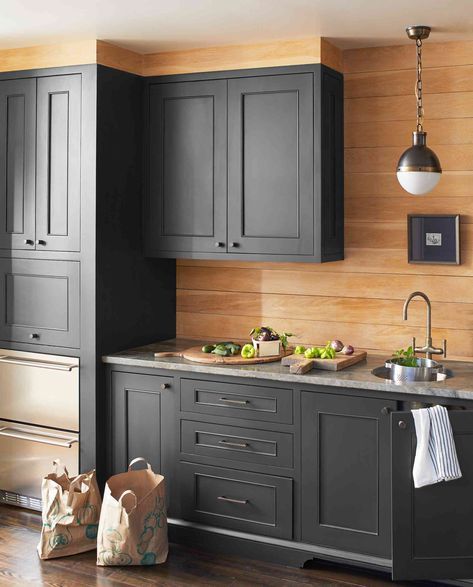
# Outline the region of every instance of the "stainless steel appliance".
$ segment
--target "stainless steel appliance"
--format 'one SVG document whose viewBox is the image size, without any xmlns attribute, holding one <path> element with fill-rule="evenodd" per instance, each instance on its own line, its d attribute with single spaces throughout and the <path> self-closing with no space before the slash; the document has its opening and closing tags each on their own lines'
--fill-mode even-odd
<svg viewBox="0 0 473 587">
<path fill-rule="evenodd" d="M 40 494 L 41 478 L 51 471 L 53 459 L 60 458 L 72 476 L 78 474 L 79 444 L 79 360 L 74 358 L 0 349 L 0 502 L 41 510 Z"/>
</svg>

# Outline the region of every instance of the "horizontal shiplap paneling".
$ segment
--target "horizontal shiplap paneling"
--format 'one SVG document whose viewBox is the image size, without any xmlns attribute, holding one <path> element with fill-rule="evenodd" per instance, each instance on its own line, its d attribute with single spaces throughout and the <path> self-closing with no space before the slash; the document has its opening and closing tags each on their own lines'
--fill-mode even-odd
<svg viewBox="0 0 473 587">
<path fill-rule="evenodd" d="M 199 290 L 189 290 L 183 289 L 178 291 L 177 300 L 177 308 L 178 312 L 209 314 L 240 316 L 252 316 L 256 313 L 270 319 L 283 317 L 292 320 L 305 320 L 309 317 L 316 320 L 322 316 L 325 322 L 342 322 L 360 324 L 372 324 L 397 326 L 402 325 L 402 314 L 403 300 L 366 298 L 264 293 L 258 294 L 253 293 L 250 302 L 238 292 Z M 447 302 L 433 302 L 432 309 L 435 315 L 436 327 L 457 330 L 473 330 L 473 303 L 460 304 Z M 425 327 L 426 308 L 424 302 L 414 299 L 409 308 L 409 326 Z M 462 312 L 462 320 L 460 325 L 457 316 L 458 311 Z"/>
<path fill-rule="evenodd" d="M 410 144 L 415 126 L 412 120 L 405 120 L 401 121 L 385 121 L 374 124 L 370 122 L 346 123 L 345 128 L 345 148 L 368 147 L 398 147 L 398 152 Z M 435 120 L 429 119 L 425 127 L 428 138 L 428 143 L 432 145 L 460 145 L 473 143 L 473 118 L 446 118 Z"/>
<path fill-rule="evenodd" d="M 344 70 L 345 74 L 364 72 L 382 72 L 396 70 L 411 69 L 415 60 L 415 44 L 412 42 L 404 45 L 370 48 L 363 48 L 344 51 Z M 438 67 L 447 67 L 473 65 L 473 41 L 435 43 L 430 40 L 424 44 L 423 59 L 423 68 Z"/>
<path fill-rule="evenodd" d="M 267 324 L 278 330 L 284 330 L 292 332 L 295 336 L 291 339 L 294 343 L 317 344 L 323 344 L 332 338 L 336 337 L 359 348 L 372 349 L 385 349 L 387 340 L 392 348 L 401 348 L 409 344 L 413 333 L 422 334 L 418 327 L 369 324 L 360 324 L 341 322 L 334 323 L 323 320 L 295 320 L 284 318 L 274 318 L 256 314 L 252 316 L 235 316 L 228 314 L 224 316 L 212 314 L 208 315 L 193 313 L 177 312 L 177 330 L 178 336 L 214 340 L 234 338 L 240 340 L 248 339 L 250 330 L 256 325 Z M 465 337 L 464 331 L 434 328 L 433 335 L 436 340 L 448 339 L 451 351 L 458 357 L 473 356 L 473 346 L 471 337 Z M 456 355 L 457 349 L 461 351 L 461 355 Z"/>
<path fill-rule="evenodd" d="M 381 71 L 349 74 L 345 75 L 345 98 L 407 95 L 412 96 L 414 83 L 416 78 L 415 61 L 412 59 L 412 68 L 407 70 L 389 71 Z M 425 89 L 425 95 L 429 94 L 457 92 L 473 92 L 473 65 L 466 65 L 461 67 L 423 68 L 423 85 Z M 428 45 L 425 52 L 429 51 Z"/>
</svg>

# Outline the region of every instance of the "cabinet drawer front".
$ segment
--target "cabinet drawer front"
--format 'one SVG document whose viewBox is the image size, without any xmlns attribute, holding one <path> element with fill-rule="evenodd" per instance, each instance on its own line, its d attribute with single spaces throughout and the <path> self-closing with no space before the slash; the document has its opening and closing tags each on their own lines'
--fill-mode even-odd
<svg viewBox="0 0 473 587">
<path fill-rule="evenodd" d="M 180 472 L 181 505 L 184 518 L 212 525 L 288 539 L 292 539 L 292 479 L 277 477 L 189 463 L 181 463 Z"/>
<path fill-rule="evenodd" d="M 181 384 L 181 407 L 182 411 L 198 412 L 251 420 L 270 421 L 284 423 L 293 423 L 293 394 L 291 389 L 285 389 L 239 384 L 232 384 L 215 381 L 204 381 L 188 379 L 182 379 Z"/>
<path fill-rule="evenodd" d="M 293 467 L 293 438 L 291 434 L 262 430 L 183 420 L 181 424 L 181 452 L 201 456 L 274 466 L 285 467 Z"/>
<path fill-rule="evenodd" d="M 79 280 L 80 267 L 78 262 L 22 259 L 0 259 L 0 307 L 2 313 L 0 323 L 0 339 L 9 341 L 76 348 L 80 347 L 79 315 L 80 317 Z"/>
</svg>

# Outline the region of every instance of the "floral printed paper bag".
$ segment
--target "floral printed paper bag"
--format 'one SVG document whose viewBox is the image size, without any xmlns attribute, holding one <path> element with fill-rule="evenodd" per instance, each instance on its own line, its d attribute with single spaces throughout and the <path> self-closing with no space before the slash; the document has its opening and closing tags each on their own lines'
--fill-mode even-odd
<svg viewBox="0 0 473 587">
<path fill-rule="evenodd" d="M 41 537 L 37 548 L 40 559 L 48 559 L 76 554 L 95 549 L 97 532 L 101 506 L 101 499 L 94 470 L 70 479 L 64 466 L 57 460 L 53 463 L 55 471 L 42 479 L 42 524 Z"/>
<path fill-rule="evenodd" d="M 97 565 L 102 566 L 133 565 L 151 565 L 165 562 L 168 554 L 168 543 L 164 477 L 153 472 L 150 465 L 141 457 L 131 461 L 127 472 L 112 476 L 106 484 L 97 537 Z M 133 465 L 140 461 L 147 463 L 147 469 L 133 470 Z"/>
</svg>

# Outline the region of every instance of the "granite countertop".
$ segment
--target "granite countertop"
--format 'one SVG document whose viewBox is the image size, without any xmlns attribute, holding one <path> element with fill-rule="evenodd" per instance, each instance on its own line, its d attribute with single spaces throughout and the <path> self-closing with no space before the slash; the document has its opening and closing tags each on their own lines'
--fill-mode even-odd
<svg viewBox="0 0 473 587">
<path fill-rule="evenodd" d="M 206 343 L 198 340 L 180 339 L 172 339 L 104 356 L 102 359 L 104 363 L 132 367 L 151 368 L 230 376 L 245 377 L 294 383 L 366 389 L 378 391 L 400 392 L 408 394 L 434 396 L 448 398 L 469 399 L 473 400 L 473 363 L 452 361 L 442 361 L 445 367 L 453 373 L 452 377 L 440 382 L 419 382 L 401 385 L 386 381 L 371 374 L 372 369 L 384 365 L 387 355 L 369 354 L 367 360 L 341 371 L 336 372 L 313 370 L 305 374 L 299 375 L 289 373 L 289 368 L 281 366 L 280 362 L 248 365 L 216 365 L 200 364 L 176 357 L 156 359 L 154 353 L 160 351 L 177 351 Z"/>
</svg>

